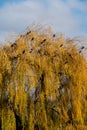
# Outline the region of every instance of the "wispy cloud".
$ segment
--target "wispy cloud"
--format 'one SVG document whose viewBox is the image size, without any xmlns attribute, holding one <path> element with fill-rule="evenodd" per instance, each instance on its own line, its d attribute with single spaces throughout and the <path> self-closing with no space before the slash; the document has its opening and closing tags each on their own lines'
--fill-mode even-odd
<svg viewBox="0 0 87 130">
<path fill-rule="evenodd" d="M 79 36 L 83 35 L 87 33 L 86 28 L 87 30 L 87 24 L 85 31 L 82 29 L 84 22 L 86 25 L 87 19 L 86 15 L 87 11 L 87 2 L 82 2 L 79 0 L 44 0 L 44 2 L 41 0 L 27 0 L 17 3 L 10 3 L 6 4 L 0 10 L 0 40 L 4 40 L 7 34 L 15 31 L 16 32 L 20 32 L 22 31 L 33 22 L 39 23 L 43 24 L 41 25 L 47 24 L 52 26 L 54 31 L 59 32 L 63 32 L 65 35 L 70 36 Z M 84 14 L 84 20 L 81 18 L 83 18 L 83 14 Z M 79 15 L 81 14 L 81 16 Z"/>
</svg>

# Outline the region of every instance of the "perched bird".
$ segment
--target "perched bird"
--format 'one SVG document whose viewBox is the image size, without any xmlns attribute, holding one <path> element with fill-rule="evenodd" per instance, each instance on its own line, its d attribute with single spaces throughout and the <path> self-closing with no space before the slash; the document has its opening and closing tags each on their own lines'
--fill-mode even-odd
<svg viewBox="0 0 87 130">
<path fill-rule="evenodd" d="M 28 52 L 30 53 L 34 50 L 32 49 Z"/>
<path fill-rule="evenodd" d="M 81 51 L 80 49 L 79 53 L 83 52 Z"/>
<path fill-rule="evenodd" d="M 67 61 L 63 64 L 67 64 L 69 62 Z"/>
<path fill-rule="evenodd" d="M 23 55 L 25 52 L 25 50 L 23 50 L 22 53 Z"/>
<path fill-rule="evenodd" d="M 81 51 L 86 47 L 82 46 L 79 51 L 79 53 L 83 52 Z"/>
<path fill-rule="evenodd" d="M 68 55 L 71 57 L 71 54 Z"/>
<path fill-rule="evenodd" d="M 16 56 L 12 57 L 9 59 L 11 60 L 14 61 L 12 60 L 17 60 L 18 57 Z"/>
<path fill-rule="evenodd" d="M 11 47 L 17 46 L 17 43 L 16 42 L 12 44 Z"/>
<path fill-rule="evenodd" d="M 43 44 L 46 40 L 45 38 L 40 44 Z"/>
<path fill-rule="evenodd" d="M 66 123 L 66 125 L 71 124 L 73 122 L 70 120 L 69 119 Z"/>
<path fill-rule="evenodd" d="M 62 75 L 62 72 L 58 72 L 59 75 Z"/>
<path fill-rule="evenodd" d="M 54 37 L 57 35 L 53 34 L 53 38 Z"/>
<path fill-rule="evenodd" d="M 31 41 L 35 40 L 34 39 L 34 37 L 32 37 Z"/>
<path fill-rule="evenodd" d="M 59 46 L 62 47 L 64 45 L 62 44 Z"/>
<path fill-rule="evenodd" d="M 32 32 L 30 31 L 25 34 L 27 35 L 31 33 Z"/>
<path fill-rule="evenodd" d="M 45 42 L 47 40 L 45 39 L 42 41 Z"/>
<path fill-rule="evenodd" d="M 86 47 L 82 46 L 81 49 L 84 49 Z"/>
<path fill-rule="evenodd" d="M 73 59 L 72 55 L 70 54 L 69 53 L 69 57 Z"/>
</svg>

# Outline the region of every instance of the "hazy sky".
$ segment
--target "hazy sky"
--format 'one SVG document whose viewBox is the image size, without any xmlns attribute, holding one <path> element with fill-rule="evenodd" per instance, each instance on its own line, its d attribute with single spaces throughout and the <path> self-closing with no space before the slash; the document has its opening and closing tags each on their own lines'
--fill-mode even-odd
<svg viewBox="0 0 87 130">
<path fill-rule="evenodd" d="M 77 37 L 82 37 L 87 39 L 87 0 L 0 0 L 0 41 L 3 42 L 9 35 L 14 33 L 15 32 L 19 33 L 18 32 L 22 33 L 25 29 L 25 28 L 33 23 L 40 24 L 47 26 L 47 25 L 51 25 L 54 31 L 59 33 L 60 32 L 64 33 L 66 35 L 64 36 Z"/>
</svg>

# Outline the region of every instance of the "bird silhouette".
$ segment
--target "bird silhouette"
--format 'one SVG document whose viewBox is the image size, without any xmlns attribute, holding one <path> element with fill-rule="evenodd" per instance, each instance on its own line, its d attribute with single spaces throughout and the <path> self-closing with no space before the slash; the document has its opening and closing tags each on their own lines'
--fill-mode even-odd
<svg viewBox="0 0 87 130">
<path fill-rule="evenodd" d="M 84 49 L 86 47 L 82 46 L 81 49 Z"/>
<path fill-rule="evenodd" d="M 34 39 L 34 37 L 32 37 L 31 41 L 35 40 Z"/>
<path fill-rule="evenodd" d="M 32 32 L 30 31 L 25 34 L 27 35 L 31 33 Z"/>
<path fill-rule="evenodd" d="M 34 50 L 32 49 L 28 52 L 30 53 Z"/>
<path fill-rule="evenodd" d="M 63 64 L 67 64 L 69 62 L 67 61 Z"/>
<path fill-rule="evenodd" d="M 73 59 L 72 55 L 70 54 L 69 53 L 69 57 Z"/>
<path fill-rule="evenodd" d="M 53 34 L 53 38 L 54 37 L 57 35 Z"/>
<path fill-rule="evenodd" d="M 45 42 L 47 40 L 45 39 L 42 41 Z"/>
<path fill-rule="evenodd" d="M 46 40 L 45 38 L 40 44 L 43 44 Z"/>
<path fill-rule="evenodd" d="M 59 75 L 62 75 L 62 72 L 58 72 Z"/>
<path fill-rule="evenodd" d="M 64 45 L 62 44 L 59 46 L 62 47 Z"/>
<path fill-rule="evenodd" d="M 16 42 L 12 44 L 11 47 L 17 46 L 17 43 Z"/>
<path fill-rule="evenodd" d="M 79 53 L 83 52 L 81 51 L 80 49 Z"/>
<path fill-rule="evenodd" d="M 23 55 L 25 52 L 25 50 L 23 50 L 22 53 Z"/>
</svg>

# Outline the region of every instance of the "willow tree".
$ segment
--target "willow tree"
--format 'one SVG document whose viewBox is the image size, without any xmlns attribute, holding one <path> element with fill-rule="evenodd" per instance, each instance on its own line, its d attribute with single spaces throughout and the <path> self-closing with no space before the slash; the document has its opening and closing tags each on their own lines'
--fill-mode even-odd
<svg viewBox="0 0 87 130">
<path fill-rule="evenodd" d="M 71 39 L 66 39 L 61 35 L 57 36 L 51 32 L 52 33 L 42 30 L 43 31 L 35 30 L 29 30 L 28 32 L 22 35 L 13 43 L 9 42 L 8 44 L 0 46 L 0 129 L 5 130 L 57 130 L 55 129 L 63 130 L 80 129 L 84 130 L 87 129 L 86 124 L 87 126 L 87 62 L 82 52 L 85 48 L 83 45 L 81 48 L 76 46 L 77 40 Z"/>
</svg>

